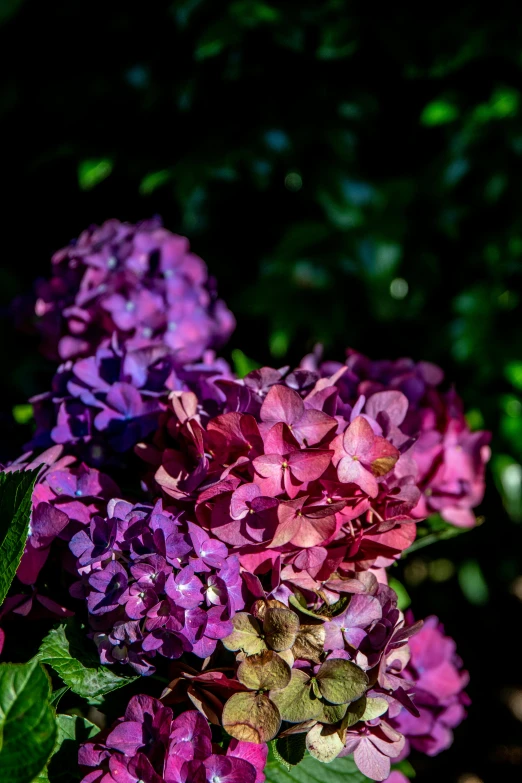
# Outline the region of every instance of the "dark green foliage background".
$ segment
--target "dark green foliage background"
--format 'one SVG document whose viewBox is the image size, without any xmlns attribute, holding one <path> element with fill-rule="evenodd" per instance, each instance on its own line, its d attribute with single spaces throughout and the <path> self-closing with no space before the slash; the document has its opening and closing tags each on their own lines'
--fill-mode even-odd
<svg viewBox="0 0 522 783">
<path fill-rule="evenodd" d="M 451 780 L 470 772 L 485 780 L 521 780 L 522 762 L 521 726 L 508 707 L 522 679 L 510 639 L 522 620 L 522 606 L 512 590 L 522 593 L 521 477 L 522 443 L 522 95 L 522 12 L 517 4 L 501 0 L 480 10 L 475 2 L 431 7 L 324 0 L 305 3 L 256 0 L 130 3 L 0 0 L 0 96 L 2 221 L 0 298 L 6 318 L 1 339 L 3 459 L 17 451 L 27 434 L 13 426 L 12 408 L 48 386 L 51 368 L 37 356 L 35 338 L 15 333 L 7 307 L 12 297 L 28 289 L 31 279 L 48 273 L 50 255 L 89 224 L 113 216 L 132 221 L 159 212 L 170 229 L 189 235 L 195 251 L 204 257 L 240 323 L 230 345 L 265 363 L 295 362 L 319 340 L 331 357 L 341 357 L 346 344 L 378 357 L 412 356 L 441 363 L 464 397 L 473 424 L 494 430 L 494 457 L 483 511 L 487 523 L 468 535 L 413 555 L 413 566 L 395 569 L 412 597 L 417 615 L 439 612 L 471 671 L 472 713 L 451 751 L 432 761 L 416 760 L 420 781 Z"/>
</svg>

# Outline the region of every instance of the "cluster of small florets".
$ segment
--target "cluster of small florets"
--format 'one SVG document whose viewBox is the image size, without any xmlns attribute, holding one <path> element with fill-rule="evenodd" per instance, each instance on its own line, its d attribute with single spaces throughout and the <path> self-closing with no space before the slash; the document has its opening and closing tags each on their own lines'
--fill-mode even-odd
<svg viewBox="0 0 522 783">
<path fill-rule="evenodd" d="M 106 517 L 93 515 L 88 526 L 72 536 L 69 546 L 77 561 L 77 569 L 82 578 L 71 587 L 72 596 L 86 601 L 95 641 L 103 664 L 128 663 L 141 674 L 153 673 L 152 659 L 157 655 L 170 659 L 178 658 L 185 652 L 191 652 L 203 659 L 212 654 L 219 640 L 230 634 L 233 614 L 243 607 L 239 562 L 223 543 L 212 539 L 200 528 L 190 523 L 183 529 L 177 516 L 165 510 L 159 501 L 155 506 L 134 505 L 118 498 L 108 502 Z"/>
<path fill-rule="evenodd" d="M 37 284 L 35 310 L 37 325 L 44 338 L 43 351 L 52 358 L 67 359 L 94 354 L 99 344 L 115 333 L 124 340 L 129 348 L 140 348 L 159 343 L 165 344 L 182 363 L 200 358 L 206 348 L 220 346 L 228 339 L 235 325 L 234 318 L 223 302 L 217 299 L 213 281 L 209 281 L 206 266 L 200 258 L 189 251 L 189 241 L 164 229 L 159 217 L 133 225 L 114 220 L 90 228 L 71 244 L 54 254 L 52 259 L 53 277 Z"/>
<path fill-rule="evenodd" d="M 349 351 L 345 365 L 335 362 L 320 362 L 320 351 L 315 355 L 309 355 L 301 362 L 304 368 L 318 370 L 322 376 L 328 377 L 343 366 L 347 369 L 337 384 L 342 401 L 352 406 L 362 396 L 367 398 L 380 392 L 391 390 L 400 391 L 408 400 L 408 408 L 403 419 L 398 425 L 404 437 L 416 438 L 410 453 L 414 469 L 413 475 L 422 495 L 412 513 L 415 518 L 422 519 L 436 512 L 446 521 L 459 527 L 473 527 L 476 521 L 473 510 L 483 499 L 485 466 L 490 456 L 489 444 L 490 433 L 483 431 L 471 432 L 464 415 L 462 402 L 453 388 L 444 393 L 440 388 L 445 376 L 440 368 L 428 362 L 415 362 L 410 359 L 373 361 L 354 351 Z"/>
<path fill-rule="evenodd" d="M 469 432 L 457 394 L 441 392 L 442 371 L 426 362 L 373 362 L 353 352 L 344 365 L 308 356 L 297 370 L 262 368 L 239 380 L 210 349 L 227 338 L 234 324 L 232 315 L 216 297 L 202 261 L 188 251 L 188 243 L 151 220 L 134 226 L 113 221 L 91 229 L 53 257 L 53 278 L 39 284 L 36 312 L 48 355 L 62 359 L 50 392 L 32 399 L 37 428 L 27 454 L 6 470 L 39 468 L 28 539 L 17 576 L 25 592 L 8 597 L 0 613 L 29 614 L 35 602 L 62 618 L 73 613 L 40 593 L 39 575 L 55 545 L 73 598 L 81 600 L 103 665 L 130 664 L 138 674 L 151 675 L 160 658 L 168 659 L 173 680 L 158 701 L 147 696 L 133 696 L 121 721 L 80 750 L 80 764 L 89 769 L 82 783 L 237 783 L 263 783 L 268 741 L 301 734 L 303 747 L 323 763 L 351 753 L 363 774 L 379 782 L 389 777 L 392 761 L 405 757 L 410 745 L 433 756 L 451 743 L 451 730 L 464 716 L 466 677 L 453 645 L 431 617 L 423 628 L 404 617 L 383 572 L 415 539 L 417 521 L 436 511 L 454 525 L 473 525 L 473 508 L 482 498 L 489 434 Z M 211 741 L 209 722 L 233 737 L 225 753 Z M 174 718 L 170 705 L 189 710 Z M 123 494 L 108 472 L 122 479 Z"/>
<path fill-rule="evenodd" d="M 156 699 L 143 695 L 131 698 L 123 718 L 116 722 L 104 738 L 82 745 L 79 756 L 79 762 L 86 774 L 81 783 L 217 783 L 262 783 L 265 778 L 263 771 L 267 757 L 267 747 L 259 745 L 232 740 L 225 753 L 217 746 L 212 744 L 212 735 L 207 721 L 198 711 L 190 710 L 174 718 L 171 709 Z"/>
<path fill-rule="evenodd" d="M 412 701 L 414 683 L 404 676 L 404 669 L 409 659 L 408 640 L 419 630 L 420 624 L 406 624 L 404 616 L 398 609 L 395 593 L 370 575 L 366 585 L 368 592 L 342 596 L 335 604 L 321 602 L 311 610 L 301 595 L 289 592 L 289 607 L 275 599 L 257 599 L 249 613 L 238 612 L 233 619 L 234 632 L 222 641 L 226 649 L 239 650 L 237 678 L 244 691 L 230 695 L 224 706 L 221 721 L 228 733 L 237 738 L 260 742 L 301 733 L 308 752 L 320 761 L 328 763 L 336 757 L 352 753 L 361 771 L 373 780 L 385 780 L 390 772 L 390 760 L 398 757 L 404 750 L 405 738 L 389 720 L 403 709 L 415 716 L 419 714 Z M 198 703 L 205 704 L 200 694 Z"/>
<path fill-rule="evenodd" d="M 453 730 L 466 717 L 466 707 L 470 702 L 464 690 L 469 680 L 469 675 L 463 668 L 462 660 L 456 653 L 456 646 L 454 640 L 444 634 L 444 628 L 437 618 L 432 616 L 425 620 L 421 629 L 410 641 L 410 658 L 404 671 L 404 676 L 415 683 L 415 704 L 419 712 L 418 717 L 414 718 L 403 709 L 393 721 L 393 726 L 404 734 L 409 744 L 415 749 L 433 757 L 450 746 L 453 740 Z"/>
<path fill-rule="evenodd" d="M 10 472 L 17 470 L 39 470 L 37 481 L 32 496 L 32 516 L 25 548 L 17 573 L 18 579 L 25 585 L 34 585 L 50 554 L 51 545 L 58 538 L 67 543 L 76 533 L 90 522 L 94 515 L 101 513 L 108 500 L 118 494 L 118 488 L 114 481 L 107 475 L 76 461 L 71 455 L 64 454 L 63 447 L 56 445 L 43 452 L 37 457 L 25 455 L 12 463 L 5 471 Z M 74 563 L 64 562 L 74 574 Z"/>
<path fill-rule="evenodd" d="M 78 456 L 99 467 L 121 462 L 121 455 L 156 429 L 169 391 L 195 389 L 203 400 L 219 399 L 219 393 L 213 384 L 213 379 L 230 377 L 228 366 L 223 360 L 216 360 L 212 352 L 207 351 L 198 363 L 180 365 L 166 346 L 159 344 L 133 349 L 126 344 L 121 345 L 114 339 L 101 342 L 94 355 L 61 364 L 54 376 L 52 390 L 32 399 L 36 423 L 36 432 L 28 448 L 49 447 L 52 443 L 64 445 L 69 453 Z"/>
<path fill-rule="evenodd" d="M 192 513 L 200 526 L 238 553 L 243 569 L 255 573 L 281 568 L 281 579 L 305 589 L 316 590 L 336 572 L 340 581 L 353 577 L 354 572 L 388 565 L 415 539 L 415 526 L 411 511 L 421 497 L 412 477 L 411 438 L 404 438 L 398 427 L 409 406 L 403 393 L 391 391 L 360 399 L 353 407 L 341 402 L 336 384 L 338 376 L 320 380 L 312 373 L 295 373 L 283 379 L 279 372 L 266 369 L 252 373 L 243 382 L 221 381 L 217 384 L 228 394 L 223 413 L 213 418 L 202 417 L 196 396 L 179 392 L 170 396 L 171 417 L 150 444 L 141 446 L 137 452 L 157 467 L 154 478 L 165 494 Z"/>
</svg>

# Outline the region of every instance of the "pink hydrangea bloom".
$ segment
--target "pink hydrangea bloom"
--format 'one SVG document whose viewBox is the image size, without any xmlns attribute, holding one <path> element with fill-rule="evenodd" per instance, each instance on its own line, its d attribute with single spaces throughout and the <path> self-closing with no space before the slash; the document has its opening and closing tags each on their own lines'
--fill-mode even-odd
<svg viewBox="0 0 522 783">
<path fill-rule="evenodd" d="M 345 365 L 335 362 L 321 362 L 320 351 L 304 358 L 302 367 L 327 377 L 344 366 L 347 370 L 335 382 L 341 399 L 346 405 L 357 406 L 363 415 L 368 414 L 379 422 L 387 436 L 394 431 L 395 438 L 414 439 L 412 447 L 395 471 L 398 476 L 413 474 L 422 494 L 411 514 L 419 520 L 437 512 L 446 521 L 459 527 L 472 527 L 475 523 L 474 508 L 481 502 L 484 492 L 485 467 L 490 455 L 489 445 L 490 433 L 483 431 L 471 432 L 464 416 L 462 402 L 453 388 L 444 393 L 440 388 L 444 378 L 443 372 L 433 364 L 405 359 L 393 361 L 373 361 L 350 349 Z M 396 401 L 392 406 L 391 393 L 396 394 Z"/>
<path fill-rule="evenodd" d="M 264 368 L 239 381 L 217 379 L 215 385 L 226 395 L 218 416 L 209 416 L 195 395 L 175 391 L 170 398 L 170 414 L 152 440 L 136 451 L 157 468 L 149 483 L 171 498 L 213 538 L 221 541 L 239 556 L 243 569 L 255 573 L 280 570 L 281 579 L 313 591 L 335 572 L 345 578 L 371 566 L 388 566 L 413 540 L 416 534 L 411 511 L 421 496 L 411 476 L 396 474 L 395 465 L 409 465 L 408 451 L 412 443 L 390 427 L 386 432 L 375 417 L 342 404 L 334 378 L 324 379 L 299 371 L 284 377 L 277 371 Z M 407 399 L 398 392 L 380 402 L 373 412 L 380 417 L 389 404 L 388 421 L 396 419 L 398 406 L 407 408 Z"/>
<path fill-rule="evenodd" d="M 412 747 L 431 756 L 436 755 L 450 746 L 453 740 L 453 729 L 464 719 L 469 699 L 464 691 L 469 679 L 468 673 L 463 669 L 461 659 L 457 656 L 455 641 L 444 634 L 443 628 L 437 617 L 429 617 L 424 623 L 423 628 L 409 642 L 411 657 L 402 675 L 415 683 L 415 694 L 414 701 L 420 713 L 419 717 L 414 717 L 405 710 L 401 710 L 393 722 L 394 726 L 405 735 Z"/>
</svg>

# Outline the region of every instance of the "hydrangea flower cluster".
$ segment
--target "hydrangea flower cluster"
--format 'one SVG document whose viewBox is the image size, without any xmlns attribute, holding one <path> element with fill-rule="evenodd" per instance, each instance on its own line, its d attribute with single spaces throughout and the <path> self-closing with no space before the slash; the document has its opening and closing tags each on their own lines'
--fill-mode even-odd
<svg viewBox="0 0 522 783">
<path fill-rule="evenodd" d="M 360 399 L 354 407 L 342 403 L 336 385 L 340 373 L 320 380 L 315 374 L 301 371 L 285 376 L 267 368 L 250 374 L 242 381 L 217 381 L 217 385 L 226 392 L 225 412 L 210 418 L 201 415 L 199 402 L 194 394 L 173 393 L 170 398 L 170 417 L 150 444 L 142 446 L 137 452 L 156 467 L 155 480 L 165 494 L 183 507 L 189 506 L 198 524 L 237 553 L 244 569 L 257 573 L 281 568 L 281 578 L 303 589 L 316 590 L 336 572 L 339 578 L 329 589 L 349 590 L 355 572 L 388 566 L 415 539 L 415 524 L 411 512 L 418 502 L 421 494 L 414 482 L 411 454 L 412 439 L 404 437 L 398 427 L 408 410 L 408 400 L 401 392 L 391 391 Z"/>
<path fill-rule="evenodd" d="M 471 432 L 464 415 L 462 402 L 453 388 L 444 393 L 440 388 L 445 376 L 440 368 L 428 362 L 415 362 L 409 358 L 395 361 L 373 361 L 351 349 L 344 365 L 348 369 L 338 381 L 339 394 L 344 403 L 352 405 L 361 397 L 368 398 L 380 392 L 392 390 L 400 391 L 408 400 L 408 408 L 402 421 L 397 424 L 404 436 L 416 438 L 410 455 L 416 467 L 414 474 L 416 483 L 423 493 L 413 512 L 415 518 L 421 519 L 438 512 L 444 520 L 459 527 L 473 527 L 476 521 L 473 510 L 483 499 L 485 466 L 490 456 L 489 444 L 490 433 L 483 431 Z M 321 362 L 319 349 L 316 354 L 309 355 L 301 362 L 304 368 L 317 370 L 326 378 L 344 366 L 338 362 Z"/>
<path fill-rule="evenodd" d="M 67 542 L 83 527 L 89 524 L 94 515 L 100 513 L 108 500 L 118 494 L 118 487 L 110 477 L 82 463 L 78 464 L 71 455 L 64 455 L 63 446 L 53 446 L 37 456 L 25 455 L 12 463 L 5 471 L 40 469 L 32 497 L 32 516 L 24 552 L 17 573 L 18 579 L 25 585 L 34 585 L 49 556 L 52 543 L 58 538 Z M 63 564 L 75 573 L 74 565 L 65 560 Z"/>
<path fill-rule="evenodd" d="M 73 596 L 86 601 L 95 641 L 103 664 L 128 663 L 142 675 L 155 671 L 151 661 L 157 654 L 169 659 L 179 658 L 183 652 L 191 652 L 203 660 L 212 654 L 219 640 L 228 635 L 232 629 L 231 618 L 244 604 L 241 594 L 241 581 L 238 558 L 229 554 L 226 545 L 212 539 L 200 528 L 189 522 L 187 533 L 182 532 L 179 517 L 165 510 L 159 501 L 155 506 L 137 505 L 115 498 L 108 503 L 106 516 L 93 515 L 88 528 L 82 528 L 72 537 L 69 546 L 77 561 L 77 569 L 82 579 L 71 586 Z"/>
<path fill-rule="evenodd" d="M 99 344 L 114 333 L 124 339 L 129 348 L 140 348 L 163 342 L 181 362 L 197 360 L 207 348 L 219 346 L 227 340 L 235 326 L 234 318 L 224 303 L 217 299 L 213 281 L 208 279 L 206 264 L 190 251 L 188 240 L 163 228 L 159 217 L 133 225 L 110 219 L 101 226 L 93 226 L 82 233 L 78 239 L 54 254 L 52 261 L 53 276 L 37 283 L 35 311 L 38 327 L 43 336 L 43 350 L 50 357 L 64 360 L 94 354 Z"/>
<path fill-rule="evenodd" d="M 474 524 L 473 509 L 482 497 L 489 434 L 469 432 L 456 392 L 441 392 L 442 371 L 426 362 L 373 362 L 351 351 L 345 364 L 321 361 L 320 355 L 307 356 L 297 370 L 261 368 L 238 380 L 210 348 L 221 343 L 233 329 L 233 316 L 217 298 L 202 261 L 189 252 L 187 240 L 167 232 L 156 219 L 133 226 L 114 221 L 90 229 L 53 257 L 53 278 L 39 284 L 36 310 L 48 355 L 62 358 L 49 392 L 32 399 L 37 427 L 27 452 L 5 471 L 39 469 L 29 533 L 17 576 L 21 587 L 6 599 L 0 613 L 28 616 L 37 605 L 53 616 L 81 615 L 102 663 L 116 673 L 125 664 L 141 675 L 168 674 L 171 680 L 159 698 L 132 696 L 121 719 L 79 750 L 86 783 L 263 783 L 268 741 L 282 757 L 290 744 L 324 763 L 351 753 L 361 772 L 373 780 L 403 783 L 402 774 L 390 768 L 412 748 L 433 755 L 451 744 L 452 730 L 465 716 L 467 674 L 435 617 L 422 624 L 402 614 L 384 571 L 414 542 L 417 521 L 436 511 L 448 522 L 464 527 Z M 44 591 L 40 574 L 51 553 L 70 592 L 71 608 L 62 606 Z"/>
<path fill-rule="evenodd" d="M 352 752 L 361 771 L 373 780 L 385 780 L 390 773 L 391 759 L 399 757 L 405 746 L 405 737 L 390 723 L 390 717 L 403 709 L 418 717 L 418 712 L 412 701 L 413 682 L 404 677 L 403 669 L 409 658 L 408 640 L 419 630 L 419 624 L 406 625 L 404 617 L 397 607 L 397 598 L 393 591 L 373 578 L 369 583 L 369 592 L 342 598 L 334 605 L 323 602 L 312 611 L 301 597 L 302 604 L 293 593 L 289 598 L 291 609 L 275 599 L 260 599 L 252 606 L 252 615 L 241 611 L 233 618 L 234 632 L 222 642 L 228 649 L 240 650 L 237 680 L 249 690 L 232 694 L 223 707 L 222 724 L 233 737 L 257 742 L 271 740 L 278 734 L 283 737 L 300 735 L 308 752 L 318 760 L 327 763 L 338 757 Z"/>
<path fill-rule="evenodd" d="M 105 738 L 82 746 L 79 756 L 80 766 L 85 769 L 92 768 L 83 778 L 82 783 L 218 783 L 262 783 L 265 779 L 263 772 L 267 756 L 267 747 L 232 740 L 225 752 L 212 743 L 211 731 L 207 722 L 198 711 L 190 710 L 174 718 L 172 710 L 160 701 L 140 694 L 130 700 L 123 718 L 116 722 Z"/>
<path fill-rule="evenodd" d="M 453 740 L 453 730 L 465 717 L 469 699 L 463 690 L 469 681 L 469 675 L 463 668 L 462 662 L 456 653 L 456 646 L 454 640 L 444 634 L 444 628 L 437 618 L 432 616 L 425 620 L 422 628 L 410 641 L 410 659 L 405 670 L 405 676 L 415 682 L 415 703 L 419 711 L 419 716 L 414 720 L 407 711 L 402 710 L 393 721 L 393 725 L 406 736 L 407 741 L 416 749 L 430 756 L 434 756 L 449 747 Z"/>
<path fill-rule="evenodd" d="M 219 396 L 212 379 L 231 376 L 227 363 L 218 359 L 208 350 L 198 363 L 180 365 L 166 346 L 159 344 L 133 349 L 127 344 L 121 345 L 115 338 L 101 342 L 93 355 L 61 364 L 54 377 L 52 390 L 32 399 L 36 423 L 36 431 L 29 448 L 46 448 L 53 444 L 61 444 L 70 452 L 97 466 L 115 463 L 115 457 L 131 449 L 135 444 L 155 430 L 169 391 L 194 388 L 207 401 Z"/>
</svg>

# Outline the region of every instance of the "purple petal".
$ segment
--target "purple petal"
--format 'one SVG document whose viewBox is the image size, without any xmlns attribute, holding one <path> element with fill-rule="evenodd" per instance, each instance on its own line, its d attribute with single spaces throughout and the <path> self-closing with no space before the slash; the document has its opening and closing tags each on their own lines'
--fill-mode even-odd
<svg viewBox="0 0 522 783">
<path fill-rule="evenodd" d="M 212 755 L 207 759 L 205 759 L 203 763 L 205 767 L 208 783 L 214 783 L 214 781 L 219 781 L 219 783 L 255 783 L 256 777 L 256 770 L 250 763 L 242 759 L 230 756 L 224 756 Z"/>
<path fill-rule="evenodd" d="M 168 578 L 165 587 L 165 591 L 170 598 L 179 606 L 187 609 L 199 606 L 203 599 L 203 585 L 199 578 L 195 575 L 193 570 L 190 566 L 186 566 L 175 578 L 172 573 Z"/>
<path fill-rule="evenodd" d="M 117 750 L 128 756 L 133 756 L 140 748 L 144 746 L 146 741 L 144 731 L 144 723 L 136 721 L 124 721 L 113 729 L 107 737 L 106 742 L 107 747 Z"/>
</svg>

